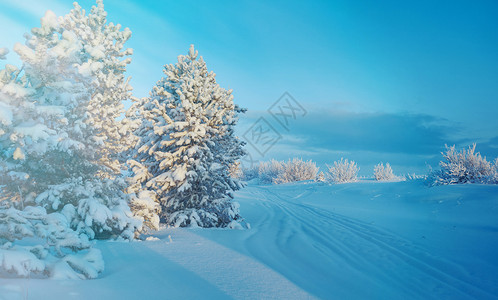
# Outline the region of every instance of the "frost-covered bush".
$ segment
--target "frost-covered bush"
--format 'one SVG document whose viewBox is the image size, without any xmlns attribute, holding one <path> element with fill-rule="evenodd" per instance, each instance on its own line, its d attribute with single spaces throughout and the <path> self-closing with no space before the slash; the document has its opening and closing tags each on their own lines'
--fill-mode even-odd
<svg viewBox="0 0 498 300">
<path fill-rule="evenodd" d="M 286 163 L 279 161 L 271 159 L 273 160 L 265 162 L 260 162 L 258 169 L 259 179 L 261 183 L 266 184 L 274 183 L 275 181 L 280 175 L 284 170 L 284 164 Z"/>
<path fill-rule="evenodd" d="M 346 159 L 341 158 L 341 160 L 334 162 L 334 166 L 328 166 L 328 171 L 327 176 L 329 181 L 338 183 L 353 182 L 357 181 L 357 176 L 359 171 L 359 167 L 357 165 L 354 161 L 349 161 Z"/>
<path fill-rule="evenodd" d="M 132 172 L 134 184 L 129 190 L 140 195 L 141 191 L 148 190 L 147 196 L 159 204 L 161 221 L 172 226 L 229 227 L 237 226 L 240 219 L 238 204 L 231 202 L 232 192 L 242 187 L 237 179 L 230 177 L 230 168 L 244 153 L 242 148 L 243 144 L 234 134 L 234 128 L 238 120 L 238 113 L 243 112 L 233 101 L 232 91 L 221 88 L 216 82 L 215 74 L 208 71 L 206 64 L 192 45 L 187 55 L 179 55 L 177 64 L 165 66 L 165 77 L 160 80 L 153 89 L 149 97 L 136 101 L 127 114 L 131 122 L 139 121 L 134 134 L 140 139 L 130 154 L 131 158 L 128 162 Z M 156 213 L 149 200 L 148 208 L 139 210 L 144 219 L 153 219 Z"/>
<path fill-rule="evenodd" d="M 323 172 L 319 172 L 316 178 L 316 181 L 319 182 L 326 182 L 327 180 L 325 174 Z"/>
<path fill-rule="evenodd" d="M 490 178 L 489 182 L 491 183 L 498 184 L 498 158 L 495 158 L 493 165 L 493 169 L 492 173 L 489 178 Z"/>
<path fill-rule="evenodd" d="M 316 180 L 319 169 L 313 161 L 303 161 L 302 159 L 294 158 L 286 162 L 272 159 L 271 161 L 264 162 L 260 162 L 257 168 L 257 177 L 259 177 L 259 182 L 265 184 L 279 184 L 307 180 Z M 256 177 L 255 168 L 252 170 L 245 171 L 254 176 L 251 177 Z"/>
<path fill-rule="evenodd" d="M 429 183 L 433 185 L 461 184 L 468 183 L 498 183 L 497 166 L 496 159 L 494 164 L 487 161 L 479 152 L 475 152 L 476 144 L 472 144 L 468 149 L 456 150 L 455 146 L 450 147 L 446 146 L 446 152 L 442 153 L 444 160 L 440 162 L 440 169 L 429 173 Z"/>
<path fill-rule="evenodd" d="M 315 163 L 310 160 L 308 161 L 304 161 L 301 159 L 295 158 L 285 163 L 282 164 L 283 167 L 281 171 L 273 181 L 274 183 L 279 184 L 299 181 L 306 180 L 316 180 L 318 171 L 319 170 Z"/>
<path fill-rule="evenodd" d="M 265 162 L 260 162 L 257 170 L 260 183 L 267 184 L 273 183 L 278 184 L 307 180 L 316 180 L 319 169 L 313 161 L 304 161 L 301 159 L 295 158 L 286 162 L 282 161 L 273 160 Z"/>
<path fill-rule="evenodd" d="M 259 177 L 259 165 L 255 165 L 248 168 L 243 168 L 241 169 L 242 173 L 242 178 L 240 178 L 244 181 L 249 181 Z"/>
<path fill-rule="evenodd" d="M 401 179 L 397 176 L 393 174 L 393 170 L 388 162 L 384 167 L 384 163 L 380 163 L 374 167 L 374 176 L 376 180 L 381 181 L 389 181 L 398 180 Z"/>
</svg>

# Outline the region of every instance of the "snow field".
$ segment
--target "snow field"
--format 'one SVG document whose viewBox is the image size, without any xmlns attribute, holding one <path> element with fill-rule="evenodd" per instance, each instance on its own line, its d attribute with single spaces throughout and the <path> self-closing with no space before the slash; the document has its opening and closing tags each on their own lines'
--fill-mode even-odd
<svg viewBox="0 0 498 300">
<path fill-rule="evenodd" d="M 386 182 L 364 181 L 342 184 L 302 183 L 262 186 L 251 185 L 235 194 L 250 230 L 164 228 L 143 242 L 119 242 L 99 241 L 95 247 L 101 250 L 106 262 L 106 269 L 97 280 L 0 279 L 0 299 L 34 299 L 148 299 L 153 297 L 168 299 L 441 299 L 498 299 L 498 258 L 495 253 L 498 245 L 498 185 L 468 185 L 427 187 L 417 180 L 401 182 Z"/>
</svg>

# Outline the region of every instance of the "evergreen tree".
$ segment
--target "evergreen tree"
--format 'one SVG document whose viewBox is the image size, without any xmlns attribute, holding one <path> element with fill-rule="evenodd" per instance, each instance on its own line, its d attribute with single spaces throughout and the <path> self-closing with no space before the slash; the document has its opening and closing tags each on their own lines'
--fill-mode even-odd
<svg viewBox="0 0 498 300">
<path fill-rule="evenodd" d="M 121 101 L 129 96 L 130 87 L 123 74 L 130 59 L 120 59 L 132 52 L 128 50 L 121 51 L 123 44 L 130 36 L 129 30 L 120 31 L 120 25 L 107 24 L 106 15 L 100 0 L 88 15 L 75 2 L 75 8 L 66 17 L 57 17 L 49 10 L 42 19 L 40 28 L 34 28 L 31 35 L 26 35 L 26 45 L 17 44 L 14 48 L 23 62 L 23 72 L 11 68 L 3 73 L 3 91 L 2 104 L 23 113 L 13 118 L 1 137 L 2 147 L 2 172 L 15 175 L 2 192 L 15 207 L 20 207 L 11 201 L 15 196 L 24 204 L 44 206 L 49 213 L 64 211 L 71 228 L 92 238 L 98 237 L 121 236 L 131 238 L 138 224 L 128 207 L 125 182 L 119 174 L 119 164 L 117 160 L 124 128 L 116 119 L 123 109 Z M 22 98 L 21 103 L 10 105 L 17 98 Z"/>
<path fill-rule="evenodd" d="M 139 139 L 129 163 L 134 174 L 134 192 L 148 190 L 147 197 L 152 198 L 160 205 L 160 216 L 163 222 L 173 226 L 230 227 L 239 226 L 240 217 L 238 204 L 231 201 L 233 191 L 241 187 L 238 181 L 230 177 L 230 168 L 244 153 L 242 148 L 243 144 L 234 134 L 238 113 L 244 111 L 233 103 L 232 91 L 221 88 L 216 82 L 214 73 L 207 70 L 206 64 L 192 45 L 187 55 L 179 55 L 177 64 L 165 66 L 165 75 L 152 90 L 150 97 L 139 100 L 132 107 L 129 116 L 133 119 L 142 120 L 135 132 Z M 143 214 L 145 219 L 151 219 L 157 214 L 152 205 L 148 212 Z"/>
<path fill-rule="evenodd" d="M 88 115 L 86 122 L 94 132 L 94 141 L 97 145 L 95 149 L 99 165 L 107 167 L 99 171 L 106 177 L 112 177 L 120 173 L 122 164 L 118 160 L 121 153 L 126 149 L 129 144 L 126 140 L 130 133 L 129 128 L 125 125 L 125 121 L 119 119 L 124 112 L 123 101 L 130 99 L 132 89 L 129 83 L 129 77 L 125 78 L 126 67 L 131 61 L 132 49 L 123 46 L 131 36 L 131 31 L 127 28 L 121 29 L 121 25 L 107 22 L 107 13 L 104 9 L 103 0 L 97 0 L 97 5 L 93 6 L 89 15 L 85 15 L 85 11 L 75 2 L 73 10 L 62 21 L 61 26 L 66 30 L 74 32 L 83 45 L 83 62 L 77 67 L 80 73 L 91 77 L 90 87 L 92 92 L 89 103 L 86 108 Z"/>
<path fill-rule="evenodd" d="M 66 17 L 58 17 L 49 10 L 41 20 L 41 26 L 26 34 L 26 44 L 15 44 L 14 50 L 24 63 L 21 69 L 7 63 L 0 71 L 0 178 L 1 182 L 0 219 L 0 272 L 13 272 L 20 276 L 38 275 L 59 278 L 96 278 L 104 267 L 101 252 L 94 248 L 81 253 L 73 252 L 91 247 L 90 239 L 112 237 L 132 238 L 140 223 L 133 216 L 127 203 L 126 184 L 120 173 L 121 168 L 118 159 L 128 127 L 116 119 L 123 111 L 122 101 L 128 98 L 131 89 L 124 75 L 131 51 L 122 47 L 132 33 L 127 29 L 120 30 L 120 26 L 107 22 L 103 4 L 99 0 L 87 16 L 76 2 L 75 7 Z M 0 60 L 9 52 L 1 47 Z M 18 243 L 17 240 L 32 237 L 29 241 Z"/>
</svg>

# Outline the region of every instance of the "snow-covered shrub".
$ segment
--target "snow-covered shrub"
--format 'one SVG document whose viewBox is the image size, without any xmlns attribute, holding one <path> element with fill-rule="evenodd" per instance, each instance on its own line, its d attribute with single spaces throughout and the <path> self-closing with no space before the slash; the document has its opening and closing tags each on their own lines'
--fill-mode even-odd
<svg viewBox="0 0 498 300">
<path fill-rule="evenodd" d="M 399 180 L 400 178 L 394 175 L 391 167 L 389 163 L 386 163 L 385 167 L 383 163 L 380 163 L 374 167 L 374 176 L 376 180 L 381 181 L 386 181 Z"/>
<path fill-rule="evenodd" d="M 271 183 L 278 184 L 307 180 L 316 180 L 319 169 L 313 161 L 304 161 L 301 159 L 295 158 L 286 162 L 282 161 L 278 161 L 273 159 L 270 161 L 260 163 L 257 169 L 260 183 L 267 184 Z M 249 170 L 245 172 L 252 172 Z"/>
<path fill-rule="evenodd" d="M 497 171 L 496 162 L 493 164 L 487 161 L 479 152 L 475 152 L 476 144 L 472 144 L 468 149 L 459 151 L 456 150 L 455 146 L 450 147 L 446 146 L 446 152 L 442 153 L 444 160 L 440 162 L 440 170 L 430 172 L 429 177 L 429 183 L 433 185 L 461 184 L 468 183 L 497 183 Z"/>
<path fill-rule="evenodd" d="M 259 177 L 259 165 L 255 165 L 248 168 L 243 168 L 241 169 L 242 173 L 242 178 L 240 178 L 244 181 L 249 181 Z"/>
<path fill-rule="evenodd" d="M 133 239 L 135 229 L 140 228 L 140 221 L 133 217 L 133 215 L 127 203 L 128 195 L 123 192 L 125 186 L 122 179 L 118 180 L 104 179 L 84 180 L 81 178 L 68 179 L 60 184 L 51 186 L 45 191 L 37 196 L 34 200 L 36 204 L 44 207 L 50 212 L 55 212 L 59 211 L 64 213 L 69 221 L 69 227 L 80 233 L 84 233 L 91 239 L 97 238 L 102 239 L 121 237 L 128 239 Z"/>
<path fill-rule="evenodd" d="M 338 183 L 353 182 L 357 181 L 357 176 L 359 171 L 359 167 L 357 165 L 354 161 L 349 161 L 346 159 L 341 158 L 341 160 L 334 162 L 334 166 L 328 166 L 328 171 L 327 176 L 329 181 Z"/>
<path fill-rule="evenodd" d="M 207 70 L 206 64 L 192 45 L 187 55 L 178 56 L 178 64 L 165 66 L 165 77 L 158 82 L 152 91 L 150 97 L 138 100 L 134 103 L 127 114 L 131 122 L 140 121 L 134 133 L 140 139 L 130 155 L 129 165 L 134 176 L 131 192 L 152 191 L 148 195 L 161 205 L 161 221 L 171 226 L 232 227 L 240 219 L 238 205 L 231 201 L 233 191 L 241 187 L 238 180 L 230 177 L 230 168 L 244 153 L 242 148 L 243 144 L 234 134 L 234 127 L 237 123 L 239 113 L 244 111 L 233 103 L 232 91 L 223 89 L 216 83 L 215 74 Z"/>
<path fill-rule="evenodd" d="M 295 158 L 285 163 L 282 164 L 283 168 L 282 170 L 273 181 L 278 184 L 293 182 L 305 180 L 316 180 L 318 171 L 318 168 L 315 163 L 310 160 L 308 161 L 304 161 L 301 159 Z"/>
<path fill-rule="evenodd" d="M 278 161 L 273 159 L 270 161 L 264 162 L 260 162 L 258 169 L 259 177 L 260 182 L 264 184 L 274 183 L 274 182 L 280 175 L 284 170 L 284 162 Z"/>
<path fill-rule="evenodd" d="M 493 165 L 493 169 L 492 173 L 489 177 L 489 182 L 491 183 L 498 184 L 498 158 L 495 158 Z"/>
<path fill-rule="evenodd" d="M 100 250 L 96 249 L 90 249 L 87 251 L 73 254 L 69 254 L 62 259 L 48 266 L 48 273 L 50 278 L 61 280 L 66 279 L 93 279 L 97 278 L 99 274 L 103 272 L 104 268 L 104 261 Z"/>
<path fill-rule="evenodd" d="M 319 172 L 319 173 L 316 178 L 316 181 L 319 182 L 326 182 L 327 180 L 325 174 L 323 172 Z"/>
<path fill-rule="evenodd" d="M 87 235 L 70 229 L 67 213 L 47 213 L 45 208 L 29 206 L 23 210 L 19 210 L 12 207 L 8 208 L 0 208 L 0 274 L 5 273 L 23 277 L 33 276 L 59 278 L 77 278 L 81 279 L 96 278 L 102 272 L 104 267 L 102 257 L 98 249 L 90 249 L 91 245 Z M 31 237 L 30 241 L 24 241 L 19 246 L 18 241 L 27 237 Z"/>
<path fill-rule="evenodd" d="M 61 279 L 96 279 L 104 269 L 104 262 L 100 250 L 96 249 L 90 249 L 81 251 L 77 253 L 68 254 L 61 258 L 53 255 L 50 251 L 40 246 L 21 246 L 8 243 L 0 247 L 0 276 L 9 274 L 11 276 Z"/>
<path fill-rule="evenodd" d="M 28 247 L 17 247 L 9 249 L 5 246 L 11 246 L 10 245 L 4 245 L 5 249 L 0 248 L 0 275 L 3 273 L 8 273 L 13 274 L 20 277 L 26 277 L 31 276 L 37 274 L 41 274 L 45 271 L 46 265 L 43 259 L 39 258 L 33 253 L 32 253 Z"/>
</svg>

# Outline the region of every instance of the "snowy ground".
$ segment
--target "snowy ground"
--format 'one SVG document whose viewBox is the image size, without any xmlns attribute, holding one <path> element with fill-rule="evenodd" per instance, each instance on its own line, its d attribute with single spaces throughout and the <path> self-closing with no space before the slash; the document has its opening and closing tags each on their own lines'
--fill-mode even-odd
<svg viewBox="0 0 498 300">
<path fill-rule="evenodd" d="M 154 235 L 157 239 L 141 242 L 99 242 L 97 247 L 102 250 L 106 263 L 106 270 L 98 280 L 68 281 L 26 279 L 0 279 L 0 299 L 290 299 L 498 299 L 498 186 L 484 185 L 445 186 L 428 188 L 418 181 L 386 183 L 364 181 L 356 183 L 333 185 L 315 183 L 272 186 L 249 186 L 237 194 L 242 213 L 251 225 L 250 230 L 165 229 Z"/>
</svg>

